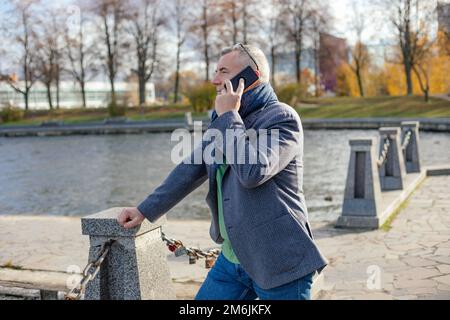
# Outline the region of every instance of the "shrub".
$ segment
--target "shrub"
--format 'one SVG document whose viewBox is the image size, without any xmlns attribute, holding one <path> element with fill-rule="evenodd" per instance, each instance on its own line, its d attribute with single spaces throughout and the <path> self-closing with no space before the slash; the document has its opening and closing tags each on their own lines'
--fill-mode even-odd
<svg viewBox="0 0 450 320">
<path fill-rule="evenodd" d="M 306 97 L 307 95 L 307 90 L 304 84 L 290 83 L 281 86 L 276 90 L 277 92 L 278 99 L 282 102 L 286 103 L 292 106 L 296 106 L 301 100 L 301 99 Z"/>
<path fill-rule="evenodd" d="M 23 119 L 24 115 L 24 111 L 22 109 L 15 107 L 11 106 L 7 106 L 7 107 L 2 108 L 0 113 L 2 121 L 6 123 L 7 122 L 19 121 L 19 120 Z"/>
<path fill-rule="evenodd" d="M 188 92 L 186 94 L 192 107 L 195 112 L 204 112 L 212 108 L 214 104 L 216 93 L 216 88 L 212 84 L 208 83 L 205 83 L 193 88 Z"/>
<path fill-rule="evenodd" d="M 113 102 L 112 102 L 108 104 L 108 107 L 109 115 L 112 117 L 124 116 L 126 112 L 126 107 L 122 105 L 118 105 L 117 103 Z"/>
</svg>

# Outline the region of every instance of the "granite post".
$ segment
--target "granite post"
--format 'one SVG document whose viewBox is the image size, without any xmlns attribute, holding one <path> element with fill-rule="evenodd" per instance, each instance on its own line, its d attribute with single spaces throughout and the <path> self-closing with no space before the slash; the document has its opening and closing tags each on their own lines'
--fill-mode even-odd
<svg viewBox="0 0 450 320">
<path fill-rule="evenodd" d="M 403 149 L 403 153 L 405 164 L 407 174 L 408 173 L 417 173 L 421 172 L 420 158 L 419 153 L 419 122 L 415 121 L 409 121 L 407 122 L 402 122 L 401 124 L 402 132 L 402 136 L 401 140 L 403 145 L 403 143 L 409 131 L 410 133 L 411 131 L 408 145 Z"/>
<path fill-rule="evenodd" d="M 380 204 L 381 192 L 377 164 L 377 159 L 375 155 L 375 137 L 368 139 L 356 139 L 350 140 L 350 145 L 351 149 L 344 198 L 342 213 L 337 222 L 336 227 L 355 228 L 378 228 L 379 224 L 378 214 L 380 209 Z"/>
<path fill-rule="evenodd" d="M 172 284 L 166 257 L 165 246 L 161 238 L 161 226 L 165 221 L 165 217 L 153 224 L 146 220 L 139 226 L 128 230 L 119 225 L 116 219 L 123 208 L 113 208 L 96 214 L 82 218 L 82 233 L 90 237 L 89 261 L 95 260 L 99 255 L 103 244 L 109 240 L 113 240 L 109 253 L 103 263 L 99 273 L 86 287 L 85 300 L 149 300 L 176 299 Z"/>
<path fill-rule="evenodd" d="M 380 139 L 380 155 L 383 149 L 385 140 L 387 138 L 390 144 L 387 154 L 386 161 L 380 166 L 379 170 L 381 189 L 382 191 L 397 190 L 401 190 L 404 188 L 404 184 L 403 180 L 406 175 L 405 165 L 400 140 L 400 128 L 388 127 L 379 129 Z"/>
</svg>

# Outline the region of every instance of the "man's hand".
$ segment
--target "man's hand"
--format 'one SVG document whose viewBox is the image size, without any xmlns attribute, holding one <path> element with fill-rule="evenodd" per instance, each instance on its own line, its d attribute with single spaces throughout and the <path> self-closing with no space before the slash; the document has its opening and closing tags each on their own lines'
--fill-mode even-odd
<svg viewBox="0 0 450 320">
<path fill-rule="evenodd" d="M 217 95 L 215 102 L 215 109 L 219 117 L 220 116 L 227 112 L 232 110 L 239 111 L 241 104 L 241 100 L 244 90 L 245 85 L 244 84 L 244 80 L 240 79 L 239 85 L 236 92 L 234 92 L 233 87 L 230 81 L 228 79 L 225 83 L 227 88 L 222 90 L 222 94 Z"/>
<path fill-rule="evenodd" d="M 145 218 L 137 208 L 133 207 L 129 208 L 124 208 L 120 214 L 117 219 L 118 223 L 125 228 L 128 229 L 135 227 L 141 224 L 145 219 Z"/>
</svg>

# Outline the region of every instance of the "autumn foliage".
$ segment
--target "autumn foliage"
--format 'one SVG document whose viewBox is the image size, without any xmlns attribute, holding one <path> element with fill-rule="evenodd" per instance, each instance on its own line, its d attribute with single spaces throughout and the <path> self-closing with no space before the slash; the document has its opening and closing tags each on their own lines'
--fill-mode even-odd
<svg viewBox="0 0 450 320">
<path fill-rule="evenodd" d="M 450 92 L 450 42 L 446 34 L 440 33 L 435 41 L 428 43 L 430 47 L 427 54 L 422 57 L 420 61 L 417 61 L 418 69 L 422 68 L 423 72 L 418 71 L 421 75 L 423 84 L 425 84 L 425 74 L 428 78 L 429 86 L 429 94 L 446 94 Z M 377 96 L 386 94 L 393 96 L 405 95 L 407 91 L 406 85 L 404 68 L 401 64 L 385 61 L 384 65 L 380 67 L 371 65 L 363 70 L 363 80 L 366 96 Z M 341 64 L 337 73 L 337 87 L 336 94 L 339 96 L 347 96 L 356 97 L 360 96 L 357 77 L 354 71 L 354 66 L 351 64 Z M 412 73 L 413 85 L 413 95 L 423 95 L 424 93 L 421 88 L 419 79 L 416 73 Z"/>
</svg>

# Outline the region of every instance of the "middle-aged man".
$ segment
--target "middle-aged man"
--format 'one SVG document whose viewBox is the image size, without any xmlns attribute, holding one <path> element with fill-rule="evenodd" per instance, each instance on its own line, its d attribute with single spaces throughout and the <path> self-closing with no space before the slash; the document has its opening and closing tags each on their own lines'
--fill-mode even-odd
<svg viewBox="0 0 450 320">
<path fill-rule="evenodd" d="M 313 276 L 328 264 L 315 244 L 309 223 L 303 191 L 303 133 L 301 121 L 294 109 L 287 105 L 279 102 L 269 82 L 269 64 L 263 52 L 255 46 L 238 44 L 222 51 L 212 83 L 217 89 L 215 108 L 209 129 L 221 133 L 224 141 L 215 145 L 217 152 L 223 155 L 225 162 L 208 163 L 204 160 L 197 164 L 192 161 L 186 161 L 176 166 L 163 183 L 136 208 L 124 208 L 117 221 L 126 228 L 136 227 L 146 218 L 153 222 L 165 214 L 190 193 L 209 179 L 209 192 L 206 199 L 212 214 L 210 234 L 214 241 L 222 245 L 222 251 L 196 296 L 197 300 L 246 300 L 258 298 L 262 300 L 293 300 L 310 299 Z M 265 151 L 255 149 L 248 133 L 250 129 L 265 130 L 267 137 L 276 143 L 277 148 L 268 147 Z M 229 81 L 249 65 L 259 79 L 245 90 L 242 78 L 237 89 Z M 236 161 L 229 151 L 230 142 L 235 153 L 237 146 L 244 146 L 245 153 L 255 152 L 259 155 L 254 163 L 247 161 Z M 226 140 L 226 134 L 231 129 L 235 134 L 231 142 Z M 205 140 L 198 148 L 205 148 Z M 247 160 L 250 155 L 244 154 Z"/>
</svg>

